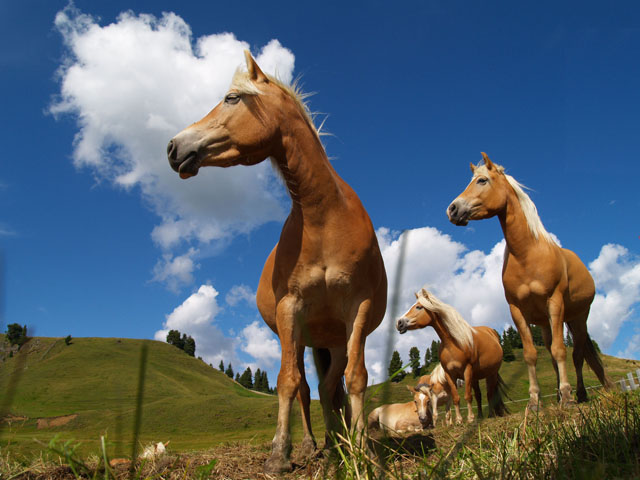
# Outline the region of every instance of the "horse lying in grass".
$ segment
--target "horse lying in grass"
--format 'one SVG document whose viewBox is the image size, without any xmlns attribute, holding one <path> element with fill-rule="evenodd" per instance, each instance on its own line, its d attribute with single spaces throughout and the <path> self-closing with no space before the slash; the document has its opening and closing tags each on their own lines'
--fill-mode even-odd
<svg viewBox="0 0 640 480">
<path fill-rule="evenodd" d="M 574 341 L 573 359 L 577 380 L 577 398 L 580 403 L 588 399 L 583 380 L 582 367 L 585 359 L 604 387 L 610 388 L 613 384 L 606 374 L 599 356 L 587 332 L 587 317 L 596 292 L 594 282 L 588 270 L 575 253 L 559 246 L 543 226 L 533 202 L 514 178 L 504 173 L 504 167 L 494 164 L 483 151 L 484 165 L 471 165 L 473 176 L 468 186 L 448 207 L 447 213 L 451 223 L 464 226 L 471 220 L 478 220 L 498 216 L 506 242 L 502 275 L 503 286 L 513 321 L 522 339 L 524 359 L 528 367 L 529 381 L 529 409 L 537 409 L 540 403 L 540 391 L 536 375 L 537 355 L 529 324 L 541 326 L 545 345 L 551 354 L 557 380 L 558 395 L 561 405 L 573 401 L 567 373 L 563 326 L 565 322 Z"/>
<path fill-rule="evenodd" d="M 446 425 L 452 425 L 451 408 L 453 400 L 452 384 L 455 389 L 455 383 L 447 374 L 439 362 L 431 373 L 420 377 L 416 388 L 424 386 L 421 391 L 429 396 L 432 413 L 432 422 L 434 427 L 437 426 L 438 410 L 440 406 L 444 405 L 446 410 L 445 421 Z M 462 418 L 459 406 L 459 396 L 456 395 L 457 401 L 454 406 L 456 414 L 456 423 L 462 423 Z"/>
<path fill-rule="evenodd" d="M 402 433 L 414 431 L 421 431 L 431 426 L 432 422 L 430 406 L 430 397 L 426 384 L 420 384 L 415 387 L 407 386 L 407 388 L 413 395 L 413 400 L 409 402 L 405 403 L 388 404 L 377 407 L 368 415 L 368 428 L 372 429 L 376 428 L 389 433 Z"/>
<path fill-rule="evenodd" d="M 402 334 L 409 330 L 418 329 L 432 326 L 441 340 L 439 356 L 440 362 L 448 376 L 447 381 L 449 383 L 454 404 L 460 401 L 454 381 L 464 378 L 465 386 L 465 399 L 468 405 L 468 422 L 470 423 L 475 419 L 472 408 L 472 388 L 475 394 L 478 416 L 482 417 L 482 401 L 479 380 L 486 379 L 487 393 L 489 404 L 489 416 L 497 415 L 501 416 L 508 412 L 501 396 L 506 393 L 506 388 L 498 373 L 502 362 L 503 353 L 498 334 L 494 329 L 485 326 L 471 327 L 453 307 L 443 302 L 423 288 L 416 296 L 417 301 L 396 323 L 397 330 Z"/>
</svg>

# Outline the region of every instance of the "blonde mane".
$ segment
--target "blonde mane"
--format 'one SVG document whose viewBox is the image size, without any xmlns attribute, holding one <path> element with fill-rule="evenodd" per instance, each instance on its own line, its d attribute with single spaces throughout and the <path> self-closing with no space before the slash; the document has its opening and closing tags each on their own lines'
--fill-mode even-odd
<svg viewBox="0 0 640 480">
<path fill-rule="evenodd" d="M 306 101 L 312 94 L 302 92 L 299 83 L 299 79 L 294 80 L 293 85 L 287 85 L 275 77 L 265 74 L 268 79 L 286 93 L 292 99 L 299 109 L 307 123 L 318 139 L 320 135 L 320 129 L 316 128 L 313 120 L 313 116 Z M 230 88 L 234 88 L 240 93 L 251 95 L 259 95 L 263 93 L 257 85 L 252 81 L 248 72 L 240 69 L 235 72 Z"/>
<path fill-rule="evenodd" d="M 445 385 L 446 383 L 445 371 L 440 363 L 438 363 L 430 375 L 431 375 L 431 379 L 433 383 L 437 383 Z"/>
<path fill-rule="evenodd" d="M 418 294 L 418 302 L 426 309 L 439 315 L 440 319 L 444 326 L 457 344 L 461 347 L 473 348 L 474 344 L 473 337 L 473 329 L 453 307 L 443 302 L 423 288 Z"/>
<path fill-rule="evenodd" d="M 526 187 L 509 175 L 504 172 L 504 167 L 492 162 L 497 171 L 505 177 L 507 181 L 514 191 L 521 207 L 531 234 L 537 239 L 541 238 L 551 243 L 555 243 L 551 236 L 543 225 L 537 211 L 536 206 L 524 190 Z M 480 175 L 489 175 L 486 165 L 478 165 L 474 173 L 474 178 Z"/>
</svg>

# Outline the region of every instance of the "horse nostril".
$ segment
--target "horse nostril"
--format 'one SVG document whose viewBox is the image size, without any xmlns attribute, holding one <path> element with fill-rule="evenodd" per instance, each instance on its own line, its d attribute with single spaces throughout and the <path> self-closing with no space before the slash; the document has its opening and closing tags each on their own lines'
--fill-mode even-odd
<svg viewBox="0 0 640 480">
<path fill-rule="evenodd" d="M 450 215 L 455 215 L 457 211 L 457 206 L 454 204 L 456 203 L 451 203 L 448 209 Z"/>
<path fill-rule="evenodd" d="M 175 160 L 177 156 L 177 149 L 173 140 L 171 140 L 168 144 L 167 149 L 167 153 L 169 160 L 171 160 L 175 161 Z"/>
</svg>

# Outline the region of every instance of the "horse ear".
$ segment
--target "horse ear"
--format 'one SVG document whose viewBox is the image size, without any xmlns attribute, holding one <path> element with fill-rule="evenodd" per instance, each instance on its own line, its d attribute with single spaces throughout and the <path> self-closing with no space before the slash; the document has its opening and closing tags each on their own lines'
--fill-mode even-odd
<svg viewBox="0 0 640 480">
<path fill-rule="evenodd" d="M 412 393 L 415 393 L 416 391 L 417 390 L 413 387 L 409 385 L 406 385 L 407 389 Z"/>
<path fill-rule="evenodd" d="M 472 174 L 475 174 L 476 167 L 471 161 L 470 164 L 470 168 L 472 172 Z"/>
<path fill-rule="evenodd" d="M 244 53 L 248 71 L 251 80 L 260 83 L 267 83 L 269 82 L 268 78 L 262 71 L 248 50 L 245 50 Z"/>
<path fill-rule="evenodd" d="M 424 288 L 422 288 L 421 291 L 421 296 L 426 297 L 424 298 L 428 298 L 428 293 L 426 289 Z"/>
<path fill-rule="evenodd" d="M 484 163 L 488 170 L 489 170 L 493 169 L 494 165 L 485 152 L 481 152 L 481 153 L 483 157 Z"/>
</svg>

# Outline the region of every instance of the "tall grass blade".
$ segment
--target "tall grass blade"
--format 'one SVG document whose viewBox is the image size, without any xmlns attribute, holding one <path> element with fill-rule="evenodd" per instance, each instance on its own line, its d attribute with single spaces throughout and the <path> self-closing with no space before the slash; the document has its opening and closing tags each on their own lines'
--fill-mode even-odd
<svg viewBox="0 0 640 480">
<path fill-rule="evenodd" d="M 133 478 L 137 461 L 138 451 L 138 439 L 140 431 L 142 419 L 144 390 L 148 353 L 148 345 L 144 342 L 141 347 L 140 355 L 138 383 L 136 399 L 136 407 L 134 421 L 132 445 L 132 452 L 130 468 L 130 478 Z"/>
</svg>

